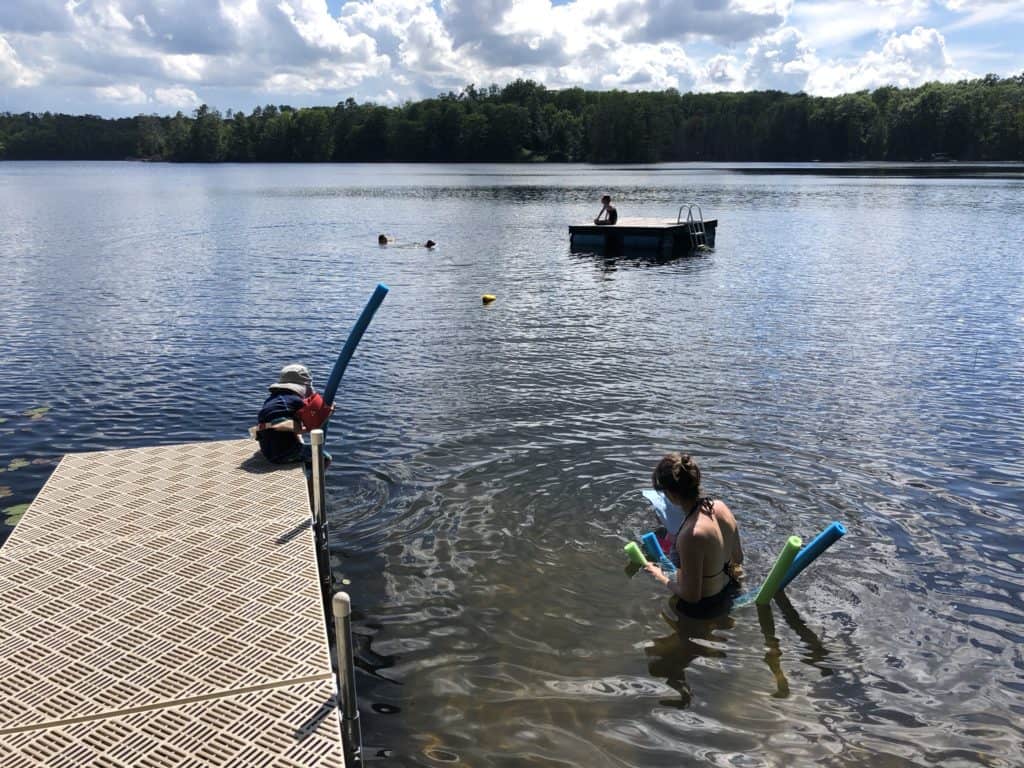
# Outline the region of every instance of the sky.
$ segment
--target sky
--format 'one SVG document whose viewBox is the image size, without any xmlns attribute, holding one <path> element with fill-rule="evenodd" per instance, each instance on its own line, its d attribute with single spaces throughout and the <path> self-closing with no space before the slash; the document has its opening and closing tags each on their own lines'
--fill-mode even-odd
<svg viewBox="0 0 1024 768">
<path fill-rule="evenodd" d="M 993 73 L 1006 77 L 1024 71 L 1024 0 L 433 0 L 0 0 L 0 112 L 47 111 L 112 116 L 188 113 L 203 102 L 215 108 L 248 111 L 261 104 L 332 105 L 347 98 L 390 105 L 460 90 L 467 85 L 502 85 L 518 78 L 531 79 L 552 88 L 705 91 L 768 89 L 829 95 L 893 85 L 914 86 L 931 80 L 952 81 Z"/>
</svg>

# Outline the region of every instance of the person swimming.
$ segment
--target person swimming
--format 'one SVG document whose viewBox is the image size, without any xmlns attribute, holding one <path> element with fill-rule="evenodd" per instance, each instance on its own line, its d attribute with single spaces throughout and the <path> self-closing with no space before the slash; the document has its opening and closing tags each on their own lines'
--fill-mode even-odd
<svg viewBox="0 0 1024 768">
<path fill-rule="evenodd" d="M 383 246 L 396 243 L 398 241 L 393 237 L 389 237 L 385 234 L 382 233 L 378 235 L 378 245 Z M 432 249 L 438 244 L 430 238 L 421 246 L 428 249 Z M 403 245 L 399 243 L 398 247 L 417 247 L 421 244 L 415 243 L 407 243 Z"/>
<path fill-rule="evenodd" d="M 645 569 L 678 598 L 677 609 L 685 615 L 694 618 L 707 618 L 724 612 L 738 592 L 740 571 L 743 555 L 738 525 L 732 513 L 723 501 L 702 496 L 700 487 L 701 473 L 696 461 L 687 454 L 675 452 L 667 454 L 659 461 L 652 474 L 652 485 L 685 513 L 683 521 L 675 535 L 674 549 L 678 554 L 680 566 L 675 579 L 668 577 L 656 564 L 648 563 Z"/>
</svg>

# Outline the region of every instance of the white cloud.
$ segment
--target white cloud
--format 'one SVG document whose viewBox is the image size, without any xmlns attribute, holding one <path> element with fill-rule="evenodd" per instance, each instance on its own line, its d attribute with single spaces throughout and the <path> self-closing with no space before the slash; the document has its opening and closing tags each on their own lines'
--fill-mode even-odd
<svg viewBox="0 0 1024 768">
<path fill-rule="evenodd" d="M 0 85 L 5 85 L 16 88 L 33 86 L 41 80 L 41 74 L 29 68 L 22 64 L 17 53 L 4 36 L 0 34 Z"/>
<path fill-rule="evenodd" d="M 373 103 L 388 106 L 396 106 L 401 102 L 398 96 L 393 90 L 388 90 L 384 92 L 370 97 L 369 101 Z"/>
<path fill-rule="evenodd" d="M 197 54 L 169 54 L 161 57 L 161 67 L 164 73 L 171 79 L 183 80 L 195 82 L 202 80 L 210 58 Z"/>
<path fill-rule="evenodd" d="M 934 29 L 915 27 L 910 33 L 890 36 L 880 50 L 867 52 L 855 63 L 824 62 L 808 75 L 808 91 L 818 95 L 831 95 L 892 85 L 910 87 L 934 80 L 954 80 L 968 77 L 969 73 L 955 68 L 947 51 L 943 35 Z"/>
<path fill-rule="evenodd" d="M 137 84 L 120 84 L 93 88 L 93 92 L 100 101 L 131 105 L 146 104 L 150 99 L 143 89 Z"/>
<path fill-rule="evenodd" d="M 670 88 L 685 90 L 692 88 L 699 76 L 699 68 L 692 63 L 680 47 L 668 45 L 637 44 L 626 49 L 618 49 L 609 57 L 613 66 L 600 79 L 600 85 L 605 88 L 620 88 L 628 90 L 664 90 Z"/>
<path fill-rule="evenodd" d="M 816 54 L 795 28 L 786 27 L 753 41 L 747 52 L 747 58 L 744 68 L 744 86 L 751 89 L 769 89 L 793 92 L 804 90 L 809 75 L 820 63 Z"/>
<path fill-rule="evenodd" d="M 911 87 L 933 80 L 951 81 L 973 76 L 968 72 L 955 66 L 947 49 L 944 37 L 938 30 L 919 26 L 906 33 L 889 35 L 879 48 L 865 51 L 857 58 L 823 58 L 797 28 L 785 27 L 753 41 L 746 51 L 746 58 L 738 65 L 732 58 L 720 62 L 721 72 L 716 80 L 724 84 L 734 84 L 739 80 L 745 89 L 772 89 L 790 92 L 804 91 L 813 95 L 826 96 L 872 89 L 887 85 Z"/>
<path fill-rule="evenodd" d="M 839 46 L 867 35 L 893 32 L 923 21 L 929 8 L 929 0 L 829 0 L 816 2 L 805 2 L 795 6 L 789 20 L 789 24 L 799 29 L 808 44 L 818 49 Z"/>
<path fill-rule="evenodd" d="M 109 30 L 126 31 L 130 31 L 134 29 L 133 25 L 122 12 L 117 2 L 97 2 L 91 4 L 96 20 L 100 25 Z"/>
<path fill-rule="evenodd" d="M 725 43 L 741 42 L 767 32 L 783 23 L 792 5 L 791 0 L 609 0 L 601 17 L 625 27 L 624 40 L 654 42 L 691 40 L 699 38 L 709 38 Z"/>
<path fill-rule="evenodd" d="M 732 91 L 741 90 L 744 86 L 744 70 L 735 56 L 729 55 L 715 55 L 708 60 L 700 74 L 699 81 L 701 90 L 712 91 Z"/>
<path fill-rule="evenodd" d="M 182 86 L 176 86 L 168 88 L 158 88 L 154 90 L 153 96 L 156 103 L 180 110 L 190 109 L 199 106 L 202 102 L 196 93 L 190 89 Z"/>
<path fill-rule="evenodd" d="M 944 27 L 946 33 L 967 29 L 983 25 L 1014 23 L 1024 24 L 1024 5 L 1018 0 L 947 0 L 946 7 L 952 10 L 967 14 L 960 19 Z"/>
<path fill-rule="evenodd" d="M 138 14 L 133 18 L 134 25 L 141 29 L 145 34 L 151 38 L 155 37 L 155 34 L 148 24 L 143 14 Z"/>
<path fill-rule="evenodd" d="M 285 17 L 302 40 L 309 47 L 326 53 L 353 56 L 361 60 L 369 60 L 374 58 L 376 54 L 374 38 L 361 33 L 350 34 L 344 24 L 330 15 L 324 0 L 280 0 L 277 5 L 277 10 Z"/>
</svg>

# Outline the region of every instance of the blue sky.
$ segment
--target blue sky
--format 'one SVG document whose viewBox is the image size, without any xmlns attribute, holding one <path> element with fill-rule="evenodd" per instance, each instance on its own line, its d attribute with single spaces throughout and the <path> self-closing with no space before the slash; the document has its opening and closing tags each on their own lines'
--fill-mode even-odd
<svg viewBox="0 0 1024 768">
<path fill-rule="evenodd" d="M 1024 0 L 561 0 L 104 0 L 0 0 L 0 111 L 57 111 L 111 116 L 188 111 L 205 102 L 217 108 L 251 110 L 256 104 L 330 105 L 346 98 L 394 104 L 476 84 L 504 83 L 522 76 L 556 88 L 712 91 L 768 88 L 831 95 L 887 85 L 913 86 L 931 80 L 950 81 L 987 74 L 1016 75 L 1024 71 Z"/>
</svg>

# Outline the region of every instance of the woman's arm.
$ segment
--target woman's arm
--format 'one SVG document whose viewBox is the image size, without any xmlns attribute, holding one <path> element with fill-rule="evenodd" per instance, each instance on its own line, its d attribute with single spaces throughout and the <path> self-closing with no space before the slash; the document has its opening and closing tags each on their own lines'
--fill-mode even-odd
<svg viewBox="0 0 1024 768">
<path fill-rule="evenodd" d="M 703 565 L 703 554 L 695 547 L 687 547 L 692 551 L 688 552 L 681 561 L 686 563 L 686 569 L 679 568 L 676 579 L 671 579 L 656 565 L 649 562 L 645 567 L 654 577 L 658 581 L 676 596 L 687 602 L 694 603 L 701 599 L 701 577 Z"/>
<path fill-rule="evenodd" d="M 725 520 L 731 522 L 733 537 L 733 545 L 729 560 L 735 566 L 743 565 L 744 557 L 738 523 L 726 504 L 720 500 L 715 500 L 716 510 L 721 512 Z"/>
</svg>

